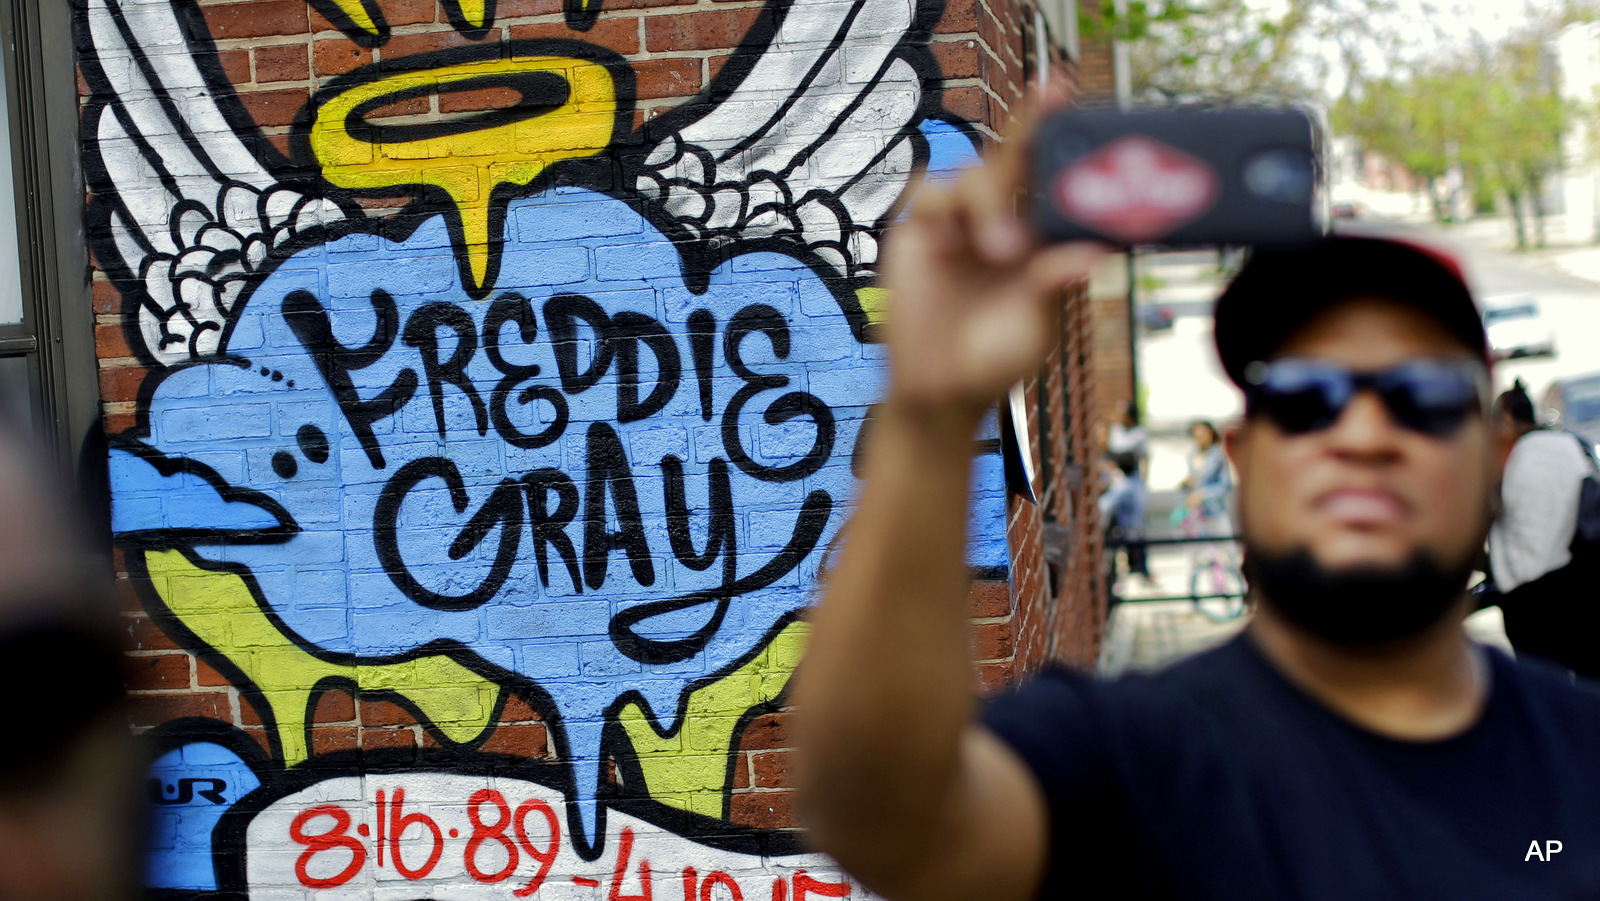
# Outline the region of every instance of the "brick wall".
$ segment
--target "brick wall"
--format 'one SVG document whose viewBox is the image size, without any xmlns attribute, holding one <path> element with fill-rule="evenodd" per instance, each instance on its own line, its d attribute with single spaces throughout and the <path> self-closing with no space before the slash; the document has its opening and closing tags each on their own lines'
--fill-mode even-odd
<svg viewBox="0 0 1600 901">
<path fill-rule="evenodd" d="M 676 890 L 837 894 L 847 877 L 799 847 L 788 793 L 786 682 L 805 644 L 803 610 L 853 497 L 852 458 L 882 387 L 882 349 L 871 340 L 882 298 L 873 284 L 877 236 L 917 178 L 970 163 L 975 141 L 994 136 L 1036 75 L 1032 8 L 1005 0 L 767 4 L 758 0 L 346 0 L 142 3 L 84 0 L 78 30 L 98 346 L 135 726 L 156 741 L 151 885 L 185 897 L 260 889 L 512 893 L 539 881 L 624 894 Z M 991 690 L 1050 661 L 1091 662 L 1103 613 L 1091 487 L 1084 478 L 1095 379 L 1094 309 L 1080 292 L 1065 303 L 1061 345 L 1030 387 L 1032 450 L 1047 475 L 1038 507 L 1006 497 L 994 436 L 974 456 L 972 612 L 978 683 Z"/>
</svg>

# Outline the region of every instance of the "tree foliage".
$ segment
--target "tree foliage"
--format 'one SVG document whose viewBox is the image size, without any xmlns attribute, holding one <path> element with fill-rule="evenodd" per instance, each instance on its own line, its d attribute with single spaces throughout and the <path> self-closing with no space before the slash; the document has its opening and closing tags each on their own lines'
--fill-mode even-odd
<svg viewBox="0 0 1600 901">
<path fill-rule="evenodd" d="M 1561 164 L 1561 137 L 1573 112 L 1560 98 L 1547 45 L 1548 35 L 1537 29 L 1492 46 L 1479 46 L 1451 57 L 1363 84 L 1336 104 L 1331 119 L 1336 132 L 1357 138 L 1362 147 L 1402 165 L 1429 186 L 1437 219 L 1448 219 L 1452 212 L 1443 193 L 1442 179 L 1457 165 L 1473 193 L 1505 196 L 1515 219 L 1520 247 L 1528 243 L 1525 215 L 1531 208 L 1541 244 L 1543 216 L 1541 201 L 1550 177 Z"/>
</svg>

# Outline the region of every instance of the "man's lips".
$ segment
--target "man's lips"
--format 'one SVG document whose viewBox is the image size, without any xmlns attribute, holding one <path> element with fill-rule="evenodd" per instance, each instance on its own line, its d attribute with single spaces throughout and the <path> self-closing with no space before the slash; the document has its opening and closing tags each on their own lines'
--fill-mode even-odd
<svg viewBox="0 0 1600 901">
<path fill-rule="evenodd" d="M 1379 526 L 1397 523 L 1406 515 L 1407 505 L 1391 492 L 1372 489 L 1340 489 L 1325 493 L 1318 498 L 1315 505 L 1317 511 L 1344 523 L 1359 526 Z"/>
</svg>

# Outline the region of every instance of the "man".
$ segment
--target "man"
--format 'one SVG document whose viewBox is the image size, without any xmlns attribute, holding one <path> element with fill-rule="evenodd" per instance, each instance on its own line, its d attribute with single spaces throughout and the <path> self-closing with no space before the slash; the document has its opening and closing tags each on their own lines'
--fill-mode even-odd
<svg viewBox="0 0 1600 901">
<path fill-rule="evenodd" d="M 858 512 L 818 610 L 795 694 L 799 808 L 816 844 L 875 890 L 896 901 L 1078 897 L 1276 899 L 1539 899 L 1600 897 L 1600 701 L 1558 675 L 1519 665 L 1468 641 L 1463 631 L 1468 571 L 1488 528 L 1500 450 L 1488 419 L 1483 331 L 1464 285 L 1427 255 L 1385 242 L 1341 240 L 1296 255 L 1258 254 L 1217 306 L 1216 338 L 1227 372 L 1249 395 L 1249 416 L 1225 438 L 1239 481 L 1240 522 L 1258 611 L 1245 637 L 1158 674 L 1106 684 L 1055 671 L 979 710 L 970 689 L 962 548 L 971 432 L 994 397 L 1040 364 L 1054 293 L 1093 265 L 1093 249 L 1036 246 L 1010 209 L 1022 181 L 1023 140 L 950 189 L 922 192 L 883 256 L 892 379 L 867 458 Z"/>
<path fill-rule="evenodd" d="M 1537 428 L 1532 402 L 1520 380 L 1500 396 L 1495 404 L 1496 422 L 1511 446 L 1501 483 L 1501 511 L 1489 533 L 1489 553 L 1491 570 L 1508 637 L 1519 654 L 1535 654 L 1557 662 L 1583 676 L 1600 679 L 1600 576 L 1594 559 L 1575 559 L 1572 551 L 1582 480 L 1597 473 L 1578 435 Z"/>
</svg>

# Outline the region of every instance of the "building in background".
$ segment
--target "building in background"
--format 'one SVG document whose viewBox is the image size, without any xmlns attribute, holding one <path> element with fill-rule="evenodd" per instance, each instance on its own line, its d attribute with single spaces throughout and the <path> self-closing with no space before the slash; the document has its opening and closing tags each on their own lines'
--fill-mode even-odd
<svg viewBox="0 0 1600 901">
<path fill-rule="evenodd" d="M 877 241 L 915 183 L 965 167 L 1047 69 L 1091 94 L 1109 90 L 1109 50 L 1077 43 L 1071 5 L 898 0 L 90 0 L 0 8 L 18 48 L 5 58 L 19 223 L 15 304 L 0 285 L 0 368 L 0 383 L 90 484 L 105 483 L 130 649 L 135 725 L 159 745 L 146 787 L 153 811 L 146 881 L 175 895 L 413 897 L 805 898 L 861 895 L 829 861 L 802 852 L 789 800 L 784 688 L 805 644 L 805 614 L 855 493 L 854 463 L 883 386 Z M 1097 359 L 1127 303 L 1067 296 L 1056 350 L 1023 392 L 1024 428 L 997 420 L 974 447 L 972 615 L 978 686 L 990 691 L 1052 661 L 1092 665 L 1104 617 L 1090 429 L 1127 361 Z M 1005 447 L 1014 433 L 1034 459 L 1036 505 L 1007 492 Z M 80 77 L 64 70 L 72 33 Z"/>
</svg>

